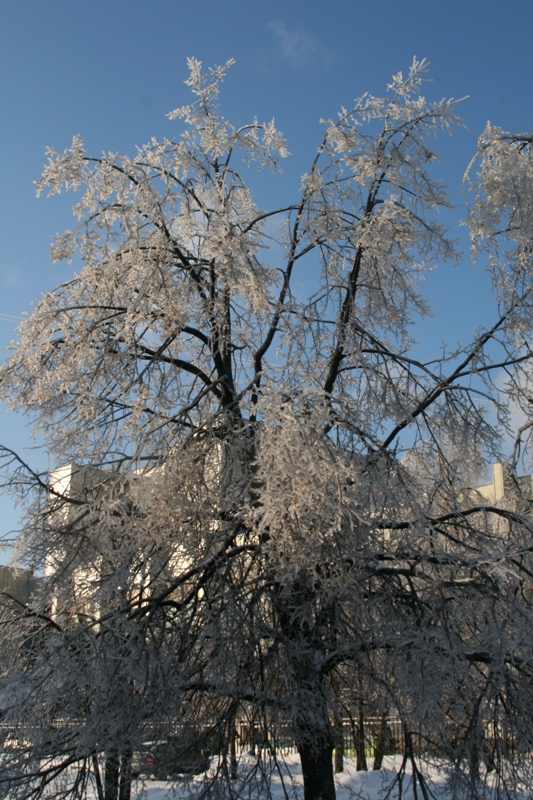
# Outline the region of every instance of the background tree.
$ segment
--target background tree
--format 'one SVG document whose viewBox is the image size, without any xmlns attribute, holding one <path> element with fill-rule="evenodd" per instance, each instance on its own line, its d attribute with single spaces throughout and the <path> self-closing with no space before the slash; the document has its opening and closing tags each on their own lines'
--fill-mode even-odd
<svg viewBox="0 0 533 800">
<path fill-rule="evenodd" d="M 63 154 L 52 150 L 37 191 L 81 190 L 76 227 L 55 238 L 53 259 L 81 258 L 80 272 L 39 301 L 1 373 L 2 397 L 31 416 L 55 464 L 80 464 L 76 491 L 52 487 L 52 503 L 42 502 L 43 480 L 5 450 L 11 487 L 34 485 L 38 492 L 19 546 L 27 564 L 51 564 L 44 593 L 11 629 L 15 638 L 38 619 L 47 633 L 15 662 L 7 721 L 26 732 L 30 748 L 8 764 L 1 780 L 13 797 L 36 797 L 71 764 L 82 765 L 64 795 L 83 797 L 96 754 L 107 752 L 107 771 L 99 789 L 107 800 L 129 793 L 128 753 L 149 727 L 161 731 L 178 721 L 201 740 L 213 735 L 228 743 L 237 711 L 274 733 L 287 720 L 302 761 L 306 800 L 334 798 L 332 758 L 339 707 L 360 704 L 362 686 L 378 710 L 395 707 L 403 722 L 406 753 L 420 782 L 413 731 L 421 731 L 423 747 L 452 759 L 473 796 L 483 775 L 478 758 L 483 730 L 491 723 L 492 763 L 507 787 L 521 780 L 507 755 L 531 752 L 531 733 L 524 724 L 531 707 L 531 525 L 522 507 L 490 507 L 470 490 L 487 459 L 501 456 L 501 435 L 510 425 L 508 398 L 529 413 L 531 297 L 531 137 L 485 130 L 464 184 L 472 202 L 469 217 L 477 250 L 487 247 L 500 309 L 494 323 L 465 346 L 424 363 L 417 358 L 411 323 L 429 310 L 419 288 L 422 271 L 455 251 L 436 215 L 448 202 L 444 187 L 431 175 L 434 135 L 458 123 L 454 101 L 428 102 L 419 94 L 426 64 L 415 60 L 406 77 L 397 73 L 383 98 L 365 95 L 325 125 L 325 135 L 298 194 L 268 212 L 257 208 L 243 176 L 252 162 L 276 171 L 287 147 L 273 123 L 234 127 L 217 111 L 218 91 L 228 65 L 202 73 L 200 63 L 191 59 L 188 84 L 196 99 L 169 116 L 184 119 L 184 131 L 177 140 L 152 141 L 131 158 L 111 153 L 88 157 L 78 136 Z M 529 424 L 519 431 L 514 457 L 529 452 Z M 228 777 L 227 744 L 221 745 L 220 775 Z"/>
</svg>

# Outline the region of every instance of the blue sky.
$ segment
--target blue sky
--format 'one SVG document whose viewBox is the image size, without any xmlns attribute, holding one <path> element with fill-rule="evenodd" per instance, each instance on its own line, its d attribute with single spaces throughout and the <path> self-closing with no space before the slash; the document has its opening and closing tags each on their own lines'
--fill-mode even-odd
<svg viewBox="0 0 533 800">
<path fill-rule="evenodd" d="M 19 316 L 42 293 L 70 275 L 69 265 L 50 265 L 47 252 L 51 235 L 70 225 L 73 195 L 36 200 L 32 181 L 39 177 L 47 144 L 61 149 L 69 145 L 73 134 L 82 134 L 91 153 L 107 150 L 129 152 L 152 137 L 178 135 L 179 123 L 167 121 L 165 113 L 188 100 L 186 58 L 193 55 L 209 66 L 235 58 L 222 95 L 223 113 L 237 123 L 272 116 L 287 138 L 292 157 L 285 163 L 282 178 L 257 182 L 259 205 L 292 199 L 321 135 L 320 117 L 330 117 L 365 91 L 381 95 L 394 72 L 407 69 L 414 55 L 430 60 L 432 81 L 424 93 L 434 99 L 469 96 L 460 109 L 468 128 L 441 140 L 442 176 L 449 182 L 455 202 L 461 205 L 460 180 L 486 121 L 515 132 L 533 127 L 533 0 L 455 0 L 283 0 L 188 0 L 2 0 L 0 7 L 0 161 L 0 342 L 4 347 L 15 334 L 5 315 Z M 446 218 L 466 255 L 459 269 L 446 265 L 427 280 L 428 291 L 437 315 L 420 330 L 426 346 L 468 338 L 480 320 L 490 319 L 490 303 L 480 265 L 470 263 L 465 230 L 455 230 L 465 211 L 459 207 Z M 10 413 L 0 414 L 0 440 L 46 468 L 46 457 L 31 452 L 22 421 Z M 16 513 L 8 500 L 0 501 L 0 535 L 16 526 Z"/>
</svg>

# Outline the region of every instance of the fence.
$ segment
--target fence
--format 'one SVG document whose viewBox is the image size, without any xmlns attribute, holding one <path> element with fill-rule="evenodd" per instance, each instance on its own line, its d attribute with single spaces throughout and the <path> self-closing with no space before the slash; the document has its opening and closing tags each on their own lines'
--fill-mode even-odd
<svg viewBox="0 0 533 800">
<path fill-rule="evenodd" d="M 255 751 L 263 749 L 269 749 L 279 752 L 288 753 L 295 752 L 296 748 L 289 723 L 278 722 L 269 728 L 238 721 L 236 730 L 238 747 Z M 404 752 L 404 734 L 401 721 L 398 717 L 391 716 L 383 720 L 379 717 L 365 717 L 363 730 L 364 742 L 364 752 L 367 757 L 374 757 L 381 737 L 382 754 L 389 755 Z M 358 746 L 358 732 L 355 720 L 348 718 L 343 718 L 342 725 L 343 751 L 347 755 L 355 753 Z"/>
<path fill-rule="evenodd" d="M 236 745 L 239 749 L 253 751 L 268 750 L 287 754 L 297 751 L 289 722 L 277 720 L 275 724 L 261 725 L 243 720 L 236 720 Z M 366 757 L 374 757 L 380 738 L 382 754 L 404 753 L 404 734 L 400 718 L 391 715 L 384 720 L 379 717 L 364 717 L 364 752 Z M 179 723 L 165 725 L 147 725 L 143 732 L 142 739 L 148 741 L 156 739 L 169 738 L 191 739 L 191 732 L 186 730 Z M 355 754 L 358 746 L 358 732 L 355 720 L 345 717 L 342 721 L 343 749 L 346 755 Z M 0 722 L 0 746 L 23 746 L 30 743 L 20 739 L 20 733 L 15 727 Z M 54 727 L 55 731 L 72 727 L 76 724 L 71 720 L 57 720 Z M 24 728 L 24 737 L 33 740 L 32 731 L 38 741 L 42 732 L 39 728 L 31 728 Z M 419 737 L 415 736 L 415 744 L 419 743 Z"/>
</svg>

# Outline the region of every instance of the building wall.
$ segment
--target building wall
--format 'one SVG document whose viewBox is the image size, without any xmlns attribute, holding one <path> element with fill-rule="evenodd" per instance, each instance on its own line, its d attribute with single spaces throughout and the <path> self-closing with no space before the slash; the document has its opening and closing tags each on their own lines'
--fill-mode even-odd
<svg viewBox="0 0 533 800">
<path fill-rule="evenodd" d="M 496 505 L 506 499 L 510 500 L 514 499 L 522 504 L 529 504 L 533 499 L 533 475 L 529 475 L 518 477 L 511 472 L 503 463 L 496 463 L 492 465 L 492 482 L 476 487 L 476 490 L 487 503 Z"/>
<path fill-rule="evenodd" d="M 33 575 L 33 570 L 17 569 L 7 566 L 0 566 L 0 593 L 4 592 L 22 603 L 27 604 L 42 579 Z M 7 602 L 10 598 L 4 598 Z"/>
<path fill-rule="evenodd" d="M 0 616 L 11 609 L 16 613 L 23 611 L 23 605 L 30 603 L 32 596 L 38 589 L 43 578 L 34 576 L 32 570 L 22 569 L 17 569 L 7 566 L 0 566 Z M 7 642 L 7 635 L 0 630 L 0 675 L 8 664 L 11 652 Z"/>
</svg>

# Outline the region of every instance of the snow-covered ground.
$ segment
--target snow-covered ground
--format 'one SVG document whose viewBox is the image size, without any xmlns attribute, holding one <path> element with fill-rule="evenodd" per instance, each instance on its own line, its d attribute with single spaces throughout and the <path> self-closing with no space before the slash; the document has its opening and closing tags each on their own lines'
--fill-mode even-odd
<svg viewBox="0 0 533 800">
<path fill-rule="evenodd" d="M 378 771 L 356 772 L 354 759 L 345 758 L 345 772 L 336 776 L 337 800 L 383 800 L 397 775 L 394 766 L 398 767 L 401 762 L 400 756 L 396 766 L 393 757 L 388 759 L 384 768 Z M 285 759 L 287 770 L 282 779 L 281 774 L 274 772 L 270 777 L 270 789 L 272 800 L 287 800 L 287 796 L 291 798 L 303 798 L 303 782 L 298 756 L 294 755 Z M 146 781 L 143 788 L 132 791 L 132 800 L 170 800 L 190 797 L 191 784 L 155 781 Z M 267 792 L 257 785 L 257 793 L 253 793 L 253 786 L 248 786 L 249 791 L 243 793 L 243 797 L 262 799 Z M 403 786 L 402 800 L 414 800 L 412 792 L 406 785 L 406 779 Z M 203 780 L 197 778 L 193 783 L 194 788 L 201 794 Z M 398 793 L 393 791 L 390 796 L 390 800 L 398 797 Z"/>
<path fill-rule="evenodd" d="M 396 779 L 402 760 L 402 756 L 391 756 L 384 759 L 383 769 L 376 771 L 358 772 L 355 767 L 355 759 L 345 758 L 345 771 L 336 776 L 337 800 L 399 800 L 420 800 L 423 796 L 418 785 L 413 793 L 412 777 L 408 768 L 400 787 Z M 184 800 L 192 796 L 201 797 L 205 788 L 204 778 L 200 776 L 190 782 L 176 781 L 151 781 L 137 782 L 132 793 L 132 800 Z M 297 754 L 284 757 L 284 765 L 272 770 L 269 778 L 270 794 L 273 800 L 301 800 L 303 796 L 301 768 Z M 446 771 L 428 766 L 426 773 L 434 800 L 452 800 L 452 792 L 446 788 Z M 261 800 L 269 795 L 264 786 L 255 781 L 251 780 L 240 785 L 241 792 L 236 792 L 236 796 L 253 800 Z M 524 792 L 514 795 L 517 800 L 533 800 L 533 789 L 530 793 L 525 787 Z M 490 800 L 503 796 L 495 792 L 487 791 L 486 798 Z"/>
<path fill-rule="evenodd" d="M 231 784 L 231 793 L 224 782 L 217 784 L 216 776 L 220 766 L 214 758 L 209 773 L 186 780 L 182 779 L 160 781 L 147 778 L 133 780 L 131 800 L 221 800 L 230 796 L 235 800 L 303 800 L 303 783 L 300 763 L 297 755 L 289 755 L 275 763 L 270 760 L 259 761 L 251 756 L 240 757 L 238 779 Z M 335 776 L 337 800 L 425 800 L 419 782 L 414 788 L 409 764 L 401 781 L 399 775 L 403 756 L 389 756 L 384 759 L 382 770 L 356 771 L 355 758 L 345 757 L 343 772 Z M 425 766 L 423 771 L 430 800 L 461 800 L 472 795 L 460 790 L 467 787 L 456 784 L 454 792 L 448 780 L 450 774 L 443 766 L 439 768 L 434 764 Z M 493 786 L 488 775 L 487 785 L 476 796 L 485 800 L 533 800 L 533 780 L 524 777 L 521 791 L 516 792 L 506 791 Z M 48 800 L 54 800 L 75 782 L 76 772 L 72 769 L 62 775 L 57 784 L 50 784 L 42 797 Z M 94 786 L 87 786 L 85 800 L 98 800 Z M 515 765 L 514 769 L 527 769 L 525 764 Z M 528 774 L 532 775 L 531 769 L 527 768 Z"/>
</svg>

